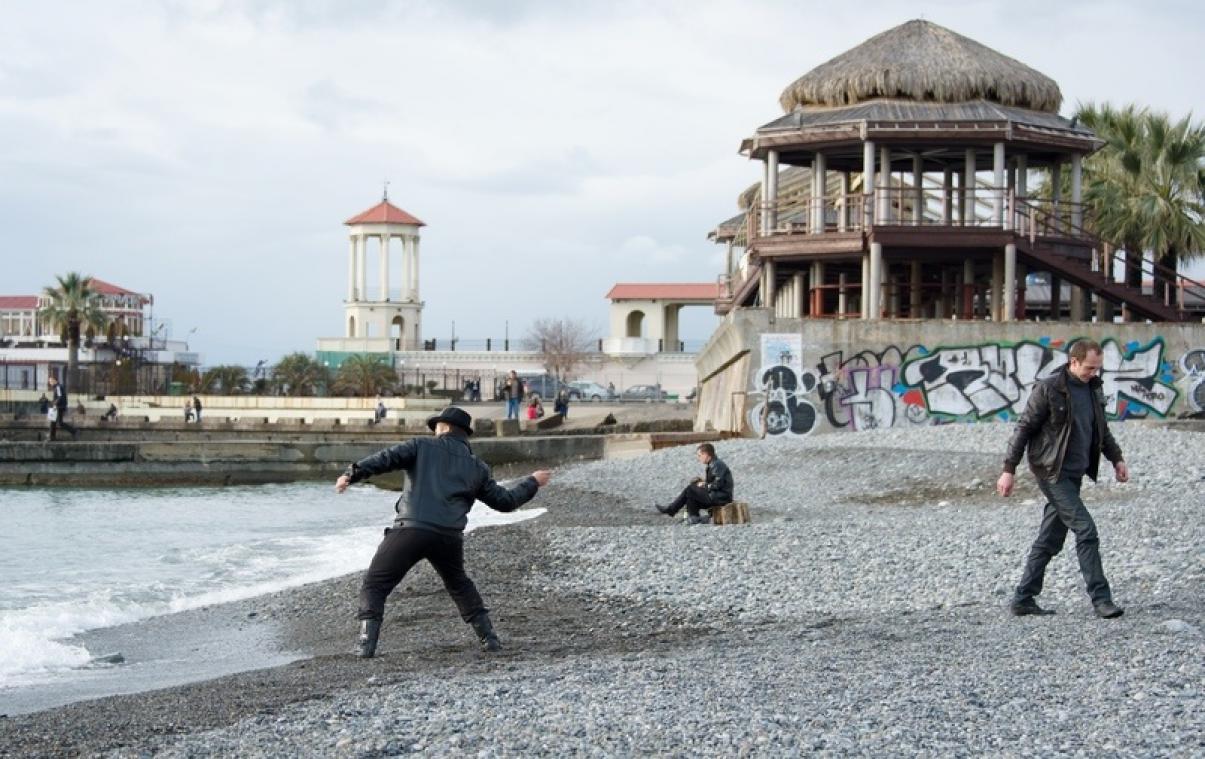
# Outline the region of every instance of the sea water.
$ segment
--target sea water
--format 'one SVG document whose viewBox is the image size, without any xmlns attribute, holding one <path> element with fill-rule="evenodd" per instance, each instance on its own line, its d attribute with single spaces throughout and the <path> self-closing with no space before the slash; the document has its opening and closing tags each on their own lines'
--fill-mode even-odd
<svg viewBox="0 0 1205 759">
<path fill-rule="evenodd" d="M 365 569 L 391 517 L 396 495 L 364 484 L 337 495 L 326 481 L 217 488 L 96 489 L 0 489 L 0 690 L 66 680 L 83 674 L 98 653 L 69 638 L 79 633 L 197 607 L 246 598 Z M 515 521 L 541 514 L 542 508 L 502 515 L 478 503 L 469 515 L 469 528 Z"/>
</svg>

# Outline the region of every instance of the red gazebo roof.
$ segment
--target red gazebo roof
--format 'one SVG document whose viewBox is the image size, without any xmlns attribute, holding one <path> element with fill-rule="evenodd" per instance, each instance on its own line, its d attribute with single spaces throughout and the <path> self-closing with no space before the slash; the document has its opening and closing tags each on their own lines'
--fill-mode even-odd
<svg viewBox="0 0 1205 759">
<path fill-rule="evenodd" d="M 391 204 L 386 199 L 376 205 L 346 221 L 345 225 L 380 223 L 402 224 L 418 226 L 425 226 L 425 223 L 403 210 Z"/>
<path fill-rule="evenodd" d="M 605 297 L 611 300 L 685 300 L 714 301 L 719 295 L 719 283 L 616 283 Z"/>
</svg>

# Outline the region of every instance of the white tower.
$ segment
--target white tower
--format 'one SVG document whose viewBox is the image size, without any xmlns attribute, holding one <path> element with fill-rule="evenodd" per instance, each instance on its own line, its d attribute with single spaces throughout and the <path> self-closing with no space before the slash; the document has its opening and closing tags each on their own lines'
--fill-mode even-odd
<svg viewBox="0 0 1205 759">
<path fill-rule="evenodd" d="M 424 305 L 420 298 L 419 279 L 419 228 L 426 224 L 390 203 L 386 194 L 380 203 L 346 221 L 350 234 L 347 297 L 345 301 L 345 337 L 390 337 L 393 351 L 422 349 L 421 313 Z M 375 238 L 379 259 L 375 288 L 370 291 L 367 274 L 368 242 Z M 391 263 L 392 245 L 396 241 L 401 263 L 397 287 L 391 280 Z"/>
</svg>

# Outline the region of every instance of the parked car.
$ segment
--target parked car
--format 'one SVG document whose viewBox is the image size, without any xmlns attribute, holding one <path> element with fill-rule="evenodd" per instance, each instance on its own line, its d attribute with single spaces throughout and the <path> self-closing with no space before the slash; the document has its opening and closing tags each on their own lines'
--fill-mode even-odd
<svg viewBox="0 0 1205 759">
<path fill-rule="evenodd" d="M 657 385 L 635 385 L 627 388 L 621 393 L 620 400 L 629 401 L 646 400 L 644 401 L 657 400 L 665 400 L 668 394 Z"/>
<path fill-rule="evenodd" d="M 555 398 L 560 389 L 569 387 L 551 375 L 547 374 L 530 375 L 526 374 L 518 374 L 519 378 L 525 383 L 526 393 L 535 395 L 542 400 L 550 400 Z"/>
<path fill-rule="evenodd" d="M 605 400 L 614 400 L 617 396 L 614 390 L 609 389 L 593 381 L 579 380 L 568 382 L 569 387 L 570 397 L 577 400 L 587 400 L 595 402 L 599 402 Z"/>
</svg>

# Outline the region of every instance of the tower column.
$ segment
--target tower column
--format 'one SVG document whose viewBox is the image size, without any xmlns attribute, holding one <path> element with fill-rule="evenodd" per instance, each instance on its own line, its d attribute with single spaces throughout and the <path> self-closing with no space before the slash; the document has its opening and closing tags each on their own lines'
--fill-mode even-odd
<svg viewBox="0 0 1205 759">
<path fill-rule="evenodd" d="M 347 294 L 347 301 L 352 302 L 356 300 L 355 295 L 356 269 L 356 236 L 352 234 L 349 238 L 348 271 Z"/>
<path fill-rule="evenodd" d="M 357 240 L 357 284 L 356 301 L 367 300 L 366 281 L 366 258 L 367 236 L 361 233 Z"/>
<path fill-rule="evenodd" d="M 419 238 L 415 235 L 412 239 L 412 280 L 411 284 L 414 301 L 418 301 L 420 289 L 419 284 Z"/>
<path fill-rule="evenodd" d="M 389 301 L 389 270 L 390 236 L 388 232 L 383 232 L 380 238 L 380 256 L 381 260 L 380 269 L 380 277 L 381 301 Z"/>
<path fill-rule="evenodd" d="M 1004 225 L 1004 202 L 1003 198 L 1005 179 L 1005 146 L 1003 142 L 993 144 L 993 178 L 992 201 L 992 223 Z"/>
<path fill-rule="evenodd" d="M 964 176 L 962 190 L 960 197 L 960 219 L 962 226 L 969 226 L 973 224 L 976 214 L 975 194 L 976 190 L 976 158 L 974 148 L 967 148 L 965 156 Z"/>
</svg>

